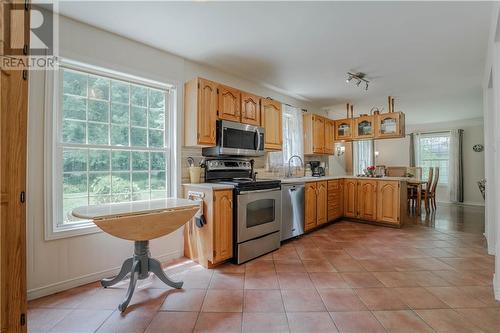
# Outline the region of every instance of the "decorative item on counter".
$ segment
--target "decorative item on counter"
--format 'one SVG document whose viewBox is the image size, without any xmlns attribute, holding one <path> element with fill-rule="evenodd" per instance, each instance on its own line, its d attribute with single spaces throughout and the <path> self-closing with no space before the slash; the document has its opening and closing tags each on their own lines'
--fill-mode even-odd
<svg viewBox="0 0 500 333">
<path fill-rule="evenodd" d="M 375 177 L 375 174 L 376 166 L 371 165 L 373 166 L 368 166 L 365 171 L 365 174 L 369 177 Z"/>
<path fill-rule="evenodd" d="M 305 177 L 312 177 L 312 172 L 311 165 L 310 163 L 306 163 L 305 168 Z"/>
<path fill-rule="evenodd" d="M 202 167 L 202 163 L 201 161 L 199 166 L 195 166 L 195 163 L 193 158 L 188 156 L 187 160 L 189 173 L 190 175 L 190 182 L 194 184 L 200 183 Z"/>
</svg>

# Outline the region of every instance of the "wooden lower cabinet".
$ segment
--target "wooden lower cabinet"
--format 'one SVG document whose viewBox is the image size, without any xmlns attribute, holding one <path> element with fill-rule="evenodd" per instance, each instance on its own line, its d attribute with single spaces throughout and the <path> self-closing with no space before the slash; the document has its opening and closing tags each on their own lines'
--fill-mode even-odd
<svg viewBox="0 0 500 333">
<path fill-rule="evenodd" d="M 343 194 L 344 194 L 343 200 L 344 204 L 344 217 L 356 218 L 357 216 L 356 196 L 357 196 L 357 179 L 345 179 L 344 182 Z"/>
<path fill-rule="evenodd" d="M 381 222 L 393 224 L 400 224 L 401 216 L 400 217 L 401 205 L 401 183 L 398 181 L 378 181 L 377 192 L 377 220 Z"/>
<path fill-rule="evenodd" d="M 316 183 L 317 185 L 317 190 L 316 205 L 317 209 L 316 218 L 316 224 L 319 225 L 323 224 L 328 222 L 327 213 L 327 181 L 321 181 Z"/>
<path fill-rule="evenodd" d="M 233 254 L 233 194 L 232 190 L 214 190 L 191 185 L 184 190 L 187 198 L 189 191 L 203 193 L 203 209 L 207 224 L 200 228 L 196 226 L 194 220 L 189 221 L 186 225 L 184 231 L 184 255 L 189 258 L 208 268 L 212 267 L 228 259 L 232 258 Z"/>
<path fill-rule="evenodd" d="M 357 182 L 357 218 L 360 219 L 370 221 L 375 221 L 377 217 L 377 180 L 362 180 Z"/>
<path fill-rule="evenodd" d="M 309 182 L 305 184 L 304 201 L 305 199 L 304 206 L 304 211 L 305 215 L 304 220 L 304 230 L 306 231 L 311 229 L 316 226 L 317 214 L 317 205 L 316 201 L 317 193 L 317 182 Z"/>
<path fill-rule="evenodd" d="M 332 221 L 337 219 L 343 216 L 343 180 L 329 180 L 328 182 L 327 216 L 327 221 Z"/>
</svg>

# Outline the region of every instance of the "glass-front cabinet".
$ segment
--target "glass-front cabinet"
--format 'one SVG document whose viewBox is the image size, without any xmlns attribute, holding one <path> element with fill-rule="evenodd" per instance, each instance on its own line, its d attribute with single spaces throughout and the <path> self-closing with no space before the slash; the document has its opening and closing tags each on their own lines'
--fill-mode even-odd
<svg viewBox="0 0 500 333">
<path fill-rule="evenodd" d="M 353 120 L 354 119 L 350 118 L 348 119 L 344 119 L 336 120 L 335 123 L 335 139 L 336 141 L 347 140 L 351 140 L 353 137 Z"/>
<path fill-rule="evenodd" d="M 374 116 L 364 115 L 354 118 L 354 139 L 358 139 L 373 138 L 374 136 Z"/>
<path fill-rule="evenodd" d="M 392 113 L 377 114 L 375 117 L 376 129 L 375 138 L 385 138 L 404 137 L 405 133 L 405 118 L 404 113 L 400 112 L 390 112 Z"/>
</svg>

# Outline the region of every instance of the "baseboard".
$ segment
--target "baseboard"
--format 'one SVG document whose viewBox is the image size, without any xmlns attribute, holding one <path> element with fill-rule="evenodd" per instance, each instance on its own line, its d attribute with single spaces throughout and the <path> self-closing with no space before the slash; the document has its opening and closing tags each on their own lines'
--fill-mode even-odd
<svg viewBox="0 0 500 333">
<path fill-rule="evenodd" d="M 463 205 L 474 206 L 480 206 L 484 207 L 485 205 L 485 203 L 484 202 L 480 203 L 482 202 L 462 202 L 464 203 L 460 203 Z"/>
<path fill-rule="evenodd" d="M 38 298 L 56 293 L 62 291 L 76 287 L 90 283 L 118 274 L 121 266 L 110 269 L 81 276 L 63 281 L 32 289 L 28 290 L 27 295 L 28 300 L 32 300 Z M 182 257 L 182 250 L 178 250 L 172 252 L 154 257 L 163 263 L 170 260 Z"/>
</svg>

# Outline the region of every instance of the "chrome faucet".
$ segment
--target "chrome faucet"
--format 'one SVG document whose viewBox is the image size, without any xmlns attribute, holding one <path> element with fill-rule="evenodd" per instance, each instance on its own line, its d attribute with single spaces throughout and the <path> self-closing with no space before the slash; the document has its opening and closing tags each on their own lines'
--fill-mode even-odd
<svg viewBox="0 0 500 333">
<path fill-rule="evenodd" d="M 289 158 L 288 163 L 288 168 L 287 177 L 291 177 L 292 176 L 291 167 L 291 162 L 294 157 L 295 159 L 295 157 L 299 159 L 301 163 L 301 166 L 303 169 L 304 165 L 303 161 L 301 157 L 297 155 L 293 155 Z"/>
</svg>

